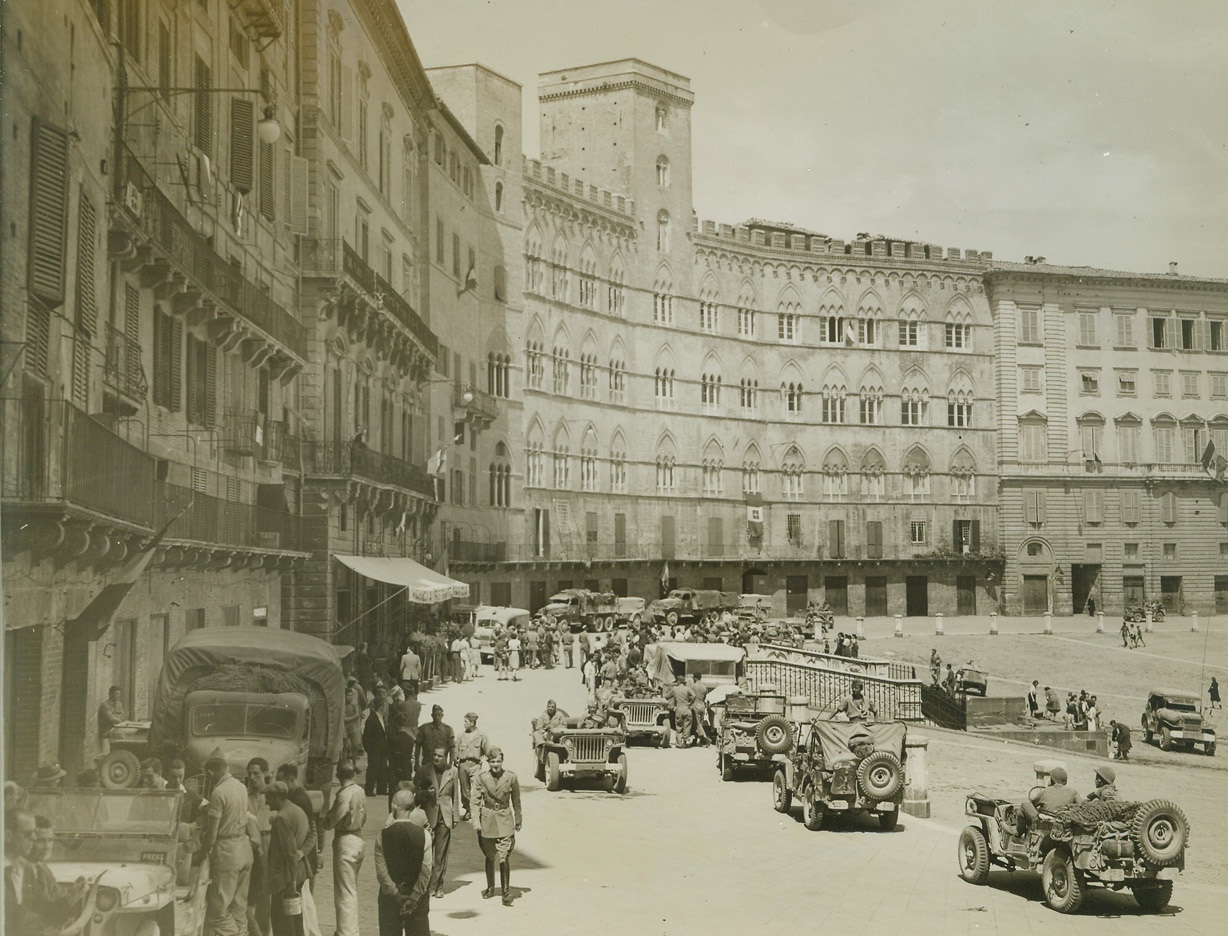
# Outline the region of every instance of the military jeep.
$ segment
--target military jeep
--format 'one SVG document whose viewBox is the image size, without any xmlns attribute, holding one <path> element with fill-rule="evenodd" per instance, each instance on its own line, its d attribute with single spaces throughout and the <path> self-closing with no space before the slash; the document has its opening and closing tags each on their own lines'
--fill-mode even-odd
<svg viewBox="0 0 1228 936">
<path fill-rule="evenodd" d="M 773 805 L 778 812 L 789 813 L 794 797 L 801 802 L 803 820 L 807 829 L 818 832 L 833 815 L 869 814 L 876 816 L 882 831 L 892 831 L 896 827 L 905 784 L 904 762 L 907 727 L 903 722 L 843 722 L 815 719 L 801 727 L 797 740 L 787 752 L 772 756 L 777 766 L 773 778 Z"/>
<path fill-rule="evenodd" d="M 1055 816 L 1042 813 L 1030 822 L 1016 800 L 1001 799 L 973 791 L 966 799 L 965 811 L 973 822 L 961 832 L 957 852 L 958 872 L 964 880 L 977 885 L 988 883 L 991 864 L 1010 870 L 1040 871 L 1045 902 L 1057 912 L 1074 913 L 1079 909 L 1090 886 L 1120 891 L 1128 888 L 1143 911 L 1161 912 L 1171 901 L 1174 879 L 1184 868 L 1184 855 L 1189 833 L 1188 821 L 1178 806 L 1160 799 L 1144 803 L 1115 800 L 1082 802 L 1061 810 Z"/>
<path fill-rule="evenodd" d="M 1154 738 L 1158 738 L 1159 747 L 1167 752 L 1178 745 L 1192 752 L 1198 744 L 1208 756 L 1214 756 L 1216 747 L 1215 731 L 1206 722 L 1200 710 L 1201 698 L 1197 693 L 1168 689 L 1151 689 L 1141 720 L 1145 741 L 1150 743 Z"/>
<path fill-rule="evenodd" d="M 195 936 L 203 928 L 209 861 L 194 865 L 190 862 L 195 828 L 180 822 L 186 793 L 170 791 L 87 789 L 30 792 L 29 811 L 50 818 L 55 832 L 52 854 L 47 864 L 61 890 L 71 895 L 79 879 L 86 883 L 83 904 L 72 908 L 76 921 L 59 930 L 61 936 L 84 932 L 92 936 L 153 933 L 163 936 Z"/>
<path fill-rule="evenodd" d="M 609 789 L 622 795 L 628 788 L 628 765 L 624 748 L 627 736 L 625 711 L 612 710 L 602 716 L 604 727 L 582 728 L 583 718 L 568 718 L 559 726 L 539 733 L 534 719 L 534 747 L 537 779 L 545 782 L 547 791 L 555 792 L 569 779 L 604 778 Z"/>
<path fill-rule="evenodd" d="M 774 765 L 773 757 L 788 751 L 794 741 L 796 729 L 785 716 L 785 696 L 771 691 L 745 694 L 730 694 L 725 698 L 723 716 L 720 721 L 717 739 L 717 764 L 724 782 L 733 780 L 737 769 L 749 767 L 770 768 Z"/>
</svg>

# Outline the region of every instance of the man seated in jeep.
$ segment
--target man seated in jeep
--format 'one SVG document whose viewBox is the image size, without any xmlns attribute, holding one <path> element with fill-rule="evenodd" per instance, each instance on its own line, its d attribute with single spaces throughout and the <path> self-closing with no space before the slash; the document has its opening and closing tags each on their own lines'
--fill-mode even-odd
<svg viewBox="0 0 1228 936">
<path fill-rule="evenodd" d="M 586 714 L 580 718 L 578 727 L 584 729 L 594 729 L 606 727 L 606 716 L 596 701 L 588 703 Z"/>
<path fill-rule="evenodd" d="M 848 721 L 861 721 L 872 720 L 877 714 L 875 703 L 864 698 L 863 685 L 860 680 L 854 680 L 851 685 L 851 693 L 840 699 L 832 716 L 833 721 L 840 715 L 844 715 Z"/>
<path fill-rule="evenodd" d="M 1115 783 L 1115 772 L 1106 764 L 1095 767 L 1094 776 L 1095 789 L 1087 795 L 1086 800 L 1091 801 L 1098 800 L 1102 802 L 1120 799 Z"/>
<path fill-rule="evenodd" d="M 1053 768 L 1049 775 L 1051 784 L 1031 794 L 1021 805 L 1022 812 L 1030 824 L 1036 820 L 1041 811 L 1052 816 L 1062 809 L 1080 801 L 1079 793 L 1067 785 L 1068 776 L 1065 769 L 1059 766 Z"/>
<path fill-rule="evenodd" d="M 545 711 L 534 719 L 534 726 L 533 738 L 535 747 L 539 746 L 545 742 L 549 730 L 563 726 L 567 717 L 567 713 L 559 709 L 555 700 L 549 699 Z"/>
</svg>

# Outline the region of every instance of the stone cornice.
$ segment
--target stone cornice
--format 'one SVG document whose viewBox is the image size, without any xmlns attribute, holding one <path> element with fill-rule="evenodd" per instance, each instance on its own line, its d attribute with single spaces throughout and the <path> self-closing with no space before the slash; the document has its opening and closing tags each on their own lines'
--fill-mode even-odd
<svg viewBox="0 0 1228 936">
<path fill-rule="evenodd" d="M 375 41 L 380 58 L 387 68 L 398 88 L 408 101 L 421 110 L 426 110 L 435 106 L 435 96 L 400 12 L 392 0 L 352 0 L 352 5 Z"/>
<path fill-rule="evenodd" d="M 613 91 L 628 89 L 640 90 L 667 101 L 689 107 L 693 105 L 693 99 L 682 96 L 639 78 L 633 78 L 620 81 L 600 83 L 585 87 L 541 94 L 539 92 L 539 102 L 578 97 L 593 94 L 603 94 Z"/>
<path fill-rule="evenodd" d="M 634 218 L 586 199 L 566 195 L 558 189 L 526 176 L 523 181 L 525 203 L 545 205 L 550 211 L 570 217 L 585 225 L 610 231 L 618 237 L 634 242 L 638 235 Z"/>
</svg>

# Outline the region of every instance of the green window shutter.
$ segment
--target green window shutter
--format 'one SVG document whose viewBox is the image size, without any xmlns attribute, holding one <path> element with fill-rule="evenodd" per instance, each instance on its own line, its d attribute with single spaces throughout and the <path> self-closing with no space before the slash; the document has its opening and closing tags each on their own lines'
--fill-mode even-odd
<svg viewBox="0 0 1228 936">
<path fill-rule="evenodd" d="M 28 290 L 50 308 L 58 307 L 64 302 L 68 193 L 68 137 L 65 131 L 46 123 L 37 117 L 33 117 L 29 217 Z"/>
<path fill-rule="evenodd" d="M 93 202 L 82 190 L 80 202 L 77 253 L 77 280 L 76 287 L 77 309 L 77 328 L 88 336 L 96 335 L 97 328 L 96 253 L 97 212 Z"/>
<path fill-rule="evenodd" d="M 251 100 L 234 97 L 231 102 L 230 173 L 231 180 L 235 188 L 244 195 L 250 193 L 253 183 L 254 106 Z"/>
</svg>

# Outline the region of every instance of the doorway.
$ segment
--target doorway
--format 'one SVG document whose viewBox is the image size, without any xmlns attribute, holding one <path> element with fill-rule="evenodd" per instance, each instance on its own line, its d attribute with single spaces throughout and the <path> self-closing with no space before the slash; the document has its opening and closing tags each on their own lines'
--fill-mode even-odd
<svg viewBox="0 0 1228 936">
<path fill-rule="evenodd" d="M 887 592 L 887 578 L 883 576 L 867 576 L 865 580 L 865 600 L 866 608 L 865 612 L 867 616 L 884 616 L 888 615 Z"/>
<path fill-rule="evenodd" d="M 928 576 L 907 576 L 906 581 L 906 616 L 926 616 L 928 612 Z"/>
<path fill-rule="evenodd" d="M 829 576 L 824 579 L 824 596 L 833 614 L 848 615 L 848 579 L 844 576 Z"/>
<path fill-rule="evenodd" d="M 1102 609 L 1099 597 L 1099 578 L 1102 567 L 1098 564 L 1072 564 L 1072 613 L 1081 614 L 1090 612 L 1089 601 L 1093 602 L 1095 607 Z"/>
<path fill-rule="evenodd" d="M 1182 576 L 1161 576 L 1160 581 L 1161 601 L 1166 611 L 1171 613 L 1178 614 L 1182 613 Z"/>
<path fill-rule="evenodd" d="M 767 574 L 764 570 L 757 568 L 751 568 L 744 571 L 742 575 L 742 594 L 763 594 L 761 589 L 766 587 Z"/>
<path fill-rule="evenodd" d="M 1218 575 L 1214 577 L 1214 605 L 1216 614 L 1228 614 L 1228 576 L 1222 576 Z"/>
<path fill-rule="evenodd" d="M 791 575 L 786 577 L 786 616 L 793 616 L 804 613 L 808 602 L 808 577 L 804 575 Z"/>
<path fill-rule="evenodd" d="M 531 613 L 534 613 L 546 603 L 546 581 L 531 581 L 529 584 L 529 609 Z"/>
<path fill-rule="evenodd" d="M 1022 593 L 1024 614 L 1040 614 L 1048 611 L 1048 585 L 1049 579 L 1047 575 L 1024 575 Z"/>
<path fill-rule="evenodd" d="M 976 615 L 976 577 L 971 575 L 959 575 L 956 580 L 957 588 L 957 614 L 963 616 Z"/>
<path fill-rule="evenodd" d="M 1144 576 L 1123 576 L 1123 599 L 1126 608 L 1144 605 L 1146 592 Z"/>
</svg>

